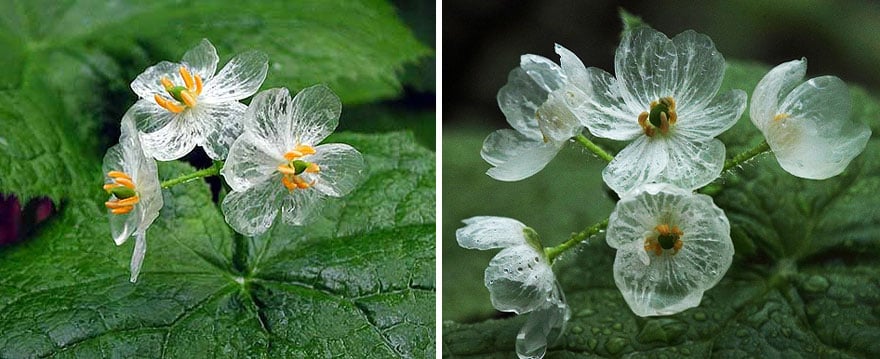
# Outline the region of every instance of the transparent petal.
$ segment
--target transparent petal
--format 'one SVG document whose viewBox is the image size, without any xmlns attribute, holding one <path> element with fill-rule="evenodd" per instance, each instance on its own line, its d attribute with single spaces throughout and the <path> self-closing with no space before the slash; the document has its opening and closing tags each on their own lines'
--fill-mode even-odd
<svg viewBox="0 0 880 359">
<path fill-rule="evenodd" d="M 140 98 L 152 101 L 155 94 L 167 95 L 165 88 L 161 83 L 161 79 L 164 77 L 174 81 L 180 77 L 179 72 L 180 64 L 163 61 L 155 65 L 147 68 L 144 72 L 137 76 L 131 84 L 131 88 Z"/>
<path fill-rule="evenodd" d="M 560 66 L 562 74 L 564 74 L 566 82 L 573 84 L 585 93 L 592 93 L 589 73 L 583 63 L 578 56 L 566 48 L 558 44 L 555 44 L 555 51 L 560 57 Z"/>
<path fill-rule="evenodd" d="M 667 145 L 664 139 L 655 139 L 645 136 L 641 136 L 631 143 L 619 153 L 615 157 L 603 171 L 602 176 L 605 183 L 619 195 L 623 195 L 643 184 L 657 181 L 666 169 L 668 160 Z"/>
<path fill-rule="evenodd" d="M 135 238 L 135 243 L 130 265 L 130 282 L 134 283 L 137 281 L 143 262 L 146 250 L 146 235 L 145 231 L 137 231 Z"/>
<path fill-rule="evenodd" d="M 490 298 L 494 307 L 500 311 L 513 312 L 519 314 L 530 312 L 543 306 L 553 296 L 556 283 L 555 277 L 545 257 L 529 245 L 523 245 L 506 248 L 497 254 L 490 262 L 485 272 L 484 282 L 490 293 Z"/>
<path fill-rule="evenodd" d="M 527 227 L 522 223 L 511 218 L 487 216 L 478 216 L 463 220 L 465 227 L 459 228 L 456 232 L 456 238 L 459 245 L 464 248 L 484 250 L 489 249 L 516 246 L 526 244 L 526 239 L 523 231 Z"/>
<path fill-rule="evenodd" d="M 507 83 L 498 91 L 497 100 L 499 107 L 504 114 L 509 124 L 519 132 L 530 138 L 538 139 L 543 138 L 538 125 L 537 110 L 548 98 L 549 92 L 532 78 L 523 68 L 515 68 L 509 73 Z"/>
<path fill-rule="evenodd" d="M 215 103 L 240 100 L 249 97 L 257 92 L 265 79 L 268 69 L 268 59 L 266 55 L 260 52 L 251 51 L 243 53 L 236 56 L 225 65 L 216 76 L 205 82 L 202 94 L 198 100 Z"/>
<path fill-rule="evenodd" d="M 563 333 L 565 324 L 570 315 L 570 311 L 567 305 L 562 301 L 548 302 L 547 305 L 531 313 L 526 323 L 519 331 L 516 338 L 516 348 L 517 354 L 520 359 L 536 359 L 543 358 L 546 352 L 547 347 Z"/>
<path fill-rule="evenodd" d="M 145 133 L 149 133 L 154 132 L 166 126 L 171 122 L 178 118 L 178 114 L 175 114 L 161 107 L 151 98 L 149 99 L 142 99 L 136 102 L 125 114 L 126 117 L 130 116 L 134 119 L 137 129 Z"/>
<path fill-rule="evenodd" d="M 566 141 L 581 131 L 582 129 L 578 120 L 571 111 L 568 106 L 569 101 L 577 101 L 579 95 L 565 87 L 550 93 L 547 100 L 538 109 L 536 113 L 538 123 L 543 136 L 551 141 L 560 142 Z"/>
<path fill-rule="evenodd" d="M 726 150 L 722 142 L 716 139 L 705 141 L 691 141 L 679 136 L 670 136 L 667 140 L 667 149 L 668 161 L 665 169 L 661 175 L 653 180 L 653 182 L 664 182 L 673 184 L 686 189 L 695 189 L 708 184 L 720 176 L 724 163 Z"/>
<path fill-rule="evenodd" d="M 316 145 L 336 129 L 341 112 L 341 102 L 337 95 L 325 85 L 315 85 L 302 90 L 294 97 L 290 110 L 291 126 L 290 130 L 294 135 L 287 144 L 292 148 L 300 143 L 312 145 Z"/>
<path fill-rule="evenodd" d="M 687 30 L 674 37 L 672 41 L 677 52 L 677 67 L 676 71 L 677 81 L 674 86 L 674 96 L 681 110 L 689 109 L 696 112 L 705 108 L 716 94 L 723 79 L 725 68 L 725 62 L 723 57 L 716 49 L 711 39 L 706 35 L 697 33 L 692 30 Z"/>
<path fill-rule="evenodd" d="M 320 211 L 324 204 L 324 197 L 317 191 L 308 189 L 304 190 L 296 190 L 290 195 L 286 195 L 283 202 L 281 210 L 282 214 L 282 218 L 285 223 L 298 226 L 307 224 L 313 220 L 316 214 L 319 215 Z"/>
<path fill-rule="evenodd" d="M 790 61 L 779 65 L 769 71 L 758 84 L 752 93 L 752 97 L 750 105 L 750 116 L 751 120 L 756 127 L 764 133 L 767 127 L 778 113 L 779 104 L 785 95 L 789 93 L 803 78 L 806 72 L 806 59 L 804 59 Z"/>
<path fill-rule="evenodd" d="M 252 100 L 244 116 L 245 130 L 254 134 L 254 144 L 264 148 L 267 153 L 278 151 L 282 155 L 289 150 L 290 135 L 294 130 L 291 120 L 293 101 L 286 88 L 273 88 L 259 93 Z"/>
<path fill-rule="evenodd" d="M 516 131 L 507 129 L 502 129 L 494 132 L 488 136 L 484 142 L 481 152 L 481 157 L 494 167 L 487 170 L 487 175 L 497 180 L 504 181 L 518 181 L 529 177 L 540 171 L 554 158 L 565 142 L 557 143 L 531 139 Z"/>
<path fill-rule="evenodd" d="M 108 211 L 108 216 L 110 227 L 111 235 L 115 243 L 118 245 L 125 243 L 138 227 L 140 217 L 141 217 L 138 211 L 134 211 L 124 214 L 113 214 Z"/>
<path fill-rule="evenodd" d="M 622 95 L 630 108 L 648 107 L 651 102 L 663 97 L 675 95 L 674 90 L 679 79 L 677 52 L 676 48 L 672 41 L 663 34 L 646 26 L 625 32 L 615 55 L 615 72 L 619 81 Z"/>
<path fill-rule="evenodd" d="M 583 124 L 594 136 L 617 140 L 633 140 L 644 133 L 638 123 L 638 116 L 643 112 L 648 110 L 648 104 L 643 104 L 631 109 L 625 101 L 619 83 L 615 78 L 603 70 L 591 67 L 587 70 L 593 93 L 589 97 L 589 105 L 583 110 L 583 114 L 579 114 L 579 110 L 575 110 L 576 114 Z"/>
<path fill-rule="evenodd" d="M 214 76 L 219 59 L 217 52 L 213 45 L 206 39 L 202 39 L 196 46 L 186 52 L 182 58 L 182 62 L 191 74 L 200 76 L 203 82 L 209 80 Z"/>
<path fill-rule="evenodd" d="M 177 159 L 183 157 L 194 149 L 196 145 L 203 142 L 198 129 L 194 123 L 197 119 L 193 118 L 191 111 L 184 111 L 178 116 L 163 127 L 151 133 L 143 133 L 139 136 L 145 151 L 156 159 L 162 161 L 168 161 Z"/>
<path fill-rule="evenodd" d="M 263 145 L 259 145 L 261 139 L 255 138 L 253 133 L 247 131 L 234 142 L 230 149 L 229 155 L 221 172 L 227 184 L 235 191 L 240 192 L 252 187 L 262 185 L 278 172 L 276 167 L 286 162 L 282 153 L 273 149 L 268 149 Z"/>
<path fill-rule="evenodd" d="M 136 207 L 139 216 L 137 230 L 146 232 L 147 228 L 154 222 L 164 204 L 157 168 L 156 161 L 151 158 L 142 157 L 138 165 L 138 169 L 132 177 L 136 184 L 138 193 L 140 199 Z"/>
<path fill-rule="evenodd" d="M 244 114 L 248 107 L 243 104 L 235 101 L 212 104 L 206 103 L 200 104 L 191 110 L 199 119 L 200 128 L 204 142 L 200 143 L 209 157 L 215 160 L 222 160 L 227 157 L 229 149 L 232 144 L 241 134 L 244 128 Z"/>
<path fill-rule="evenodd" d="M 766 133 L 767 141 L 783 169 L 796 176 L 811 179 L 824 179 L 840 174 L 854 157 L 863 151 L 872 131 L 865 124 L 853 122 L 850 118 L 851 112 L 850 96 L 846 86 L 840 79 L 830 76 L 824 76 L 809 80 L 794 89 L 780 106 L 779 113 L 789 114 L 789 117 L 768 124 Z"/>
<path fill-rule="evenodd" d="M 324 144 L 315 147 L 316 154 L 303 159 L 315 163 L 320 167 L 320 172 L 315 175 L 304 173 L 304 179 L 311 181 L 313 175 L 315 182 L 313 188 L 327 196 L 336 197 L 344 196 L 354 190 L 364 175 L 365 167 L 363 156 L 355 149 L 347 144 Z"/>
<path fill-rule="evenodd" d="M 266 232 L 272 225 L 279 210 L 281 197 L 288 191 L 281 183 L 280 179 L 271 180 L 243 191 L 231 191 L 224 199 L 221 206 L 227 223 L 237 232 L 249 236 L 255 236 Z"/>
<path fill-rule="evenodd" d="M 618 249 L 614 265 L 615 282 L 633 312 L 640 316 L 670 315 L 699 305 L 703 292 L 714 286 L 723 276 L 729 267 L 734 253 L 730 235 L 729 223 L 723 212 L 706 195 L 696 195 L 684 190 L 663 184 L 647 186 L 620 200 L 611 217 L 606 238 L 609 244 Z M 677 225 L 683 233 L 681 240 L 683 244 L 679 252 L 664 251 L 661 255 L 646 252 L 643 248 L 646 236 L 659 224 Z"/>
<path fill-rule="evenodd" d="M 532 82 L 540 88 L 542 92 L 547 93 L 554 91 L 562 87 L 564 83 L 564 79 L 560 67 L 551 60 L 541 56 L 528 54 L 520 56 L 520 68 L 530 77 Z"/>
<path fill-rule="evenodd" d="M 692 107 L 678 111 L 678 120 L 674 126 L 673 131 L 679 133 L 686 138 L 694 140 L 703 140 L 716 137 L 736 124 L 742 115 L 746 107 L 747 97 L 746 93 L 741 90 L 732 90 L 715 97 L 709 105 L 698 112 L 691 111 Z"/>
</svg>

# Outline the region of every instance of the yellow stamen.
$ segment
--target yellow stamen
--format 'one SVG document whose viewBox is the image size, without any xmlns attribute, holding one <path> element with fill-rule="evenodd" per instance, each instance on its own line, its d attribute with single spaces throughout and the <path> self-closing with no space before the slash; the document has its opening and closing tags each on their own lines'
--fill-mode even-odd
<svg viewBox="0 0 880 359">
<path fill-rule="evenodd" d="M 135 208 L 132 206 L 128 206 L 124 207 L 112 209 L 111 208 L 111 213 L 116 214 L 126 214 L 132 211 Z"/>
<path fill-rule="evenodd" d="M 295 169 L 285 164 L 284 164 L 277 166 L 278 171 L 282 173 L 282 174 L 291 175 L 295 175 Z"/>
<path fill-rule="evenodd" d="M 194 83 L 194 81 L 192 77 L 188 71 L 184 66 L 180 66 L 179 72 L 185 84 L 185 87 L 190 90 L 193 91 L 195 90 Z"/>
<path fill-rule="evenodd" d="M 133 205 L 138 203 L 139 201 L 139 196 L 135 195 L 135 196 L 124 199 L 121 199 L 116 202 L 120 205 L 127 206 L 133 206 Z"/>
<path fill-rule="evenodd" d="M 167 77 L 163 77 L 160 81 L 163 86 L 166 90 L 166 91 L 170 91 L 174 86 L 173 84 Z"/>
<path fill-rule="evenodd" d="M 195 93 L 196 95 L 200 95 L 202 91 L 203 85 L 202 80 L 199 75 L 196 75 L 194 76 L 195 80 L 195 86 L 196 84 Z"/>
<path fill-rule="evenodd" d="M 285 154 L 285 160 L 286 158 L 289 162 L 290 161 L 303 156 L 303 153 L 300 152 L 295 150 L 291 150 Z"/>
<path fill-rule="evenodd" d="M 779 113 L 781 114 L 777 114 L 774 118 L 774 121 L 777 122 L 781 121 L 789 117 L 790 117 L 790 115 L 785 113 Z"/>
<path fill-rule="evenodd" d="M 314 148 L 312 146 L 299 144 L 301 145 L 296 146 L 295 150 L 300 152 L 304 155 L 308 155 L 315 154 L 316 152 Z"/>
<path fill-rule="evenodd" d="M 661 224 L 655 227 L 656 235 L 649 236 L 645 238 L 644 249 L 647 252 L 653 252 L 657 257 L 663 254 L 664 249 L 660 242 L 660 238 L 664 236 L 668 238 L 672 236 L 674 240 L 671 248 L 667 248 L 672 251 L 673 255 L 677 254 L 683 247 L 683 243 L 680 238 L 683 236 L 683 232 L 676 226 L 671 226 L 667 224 Z"/>
<path fill-rule="evenodd" d="M 193 107 L 196 105 L 196 101 L 194 97 L 191 94 L 189 90 L 184 90 L 182 91 L 181 91 L 180 95 L 184 102 L 188 107 Z"/>
<path fill-rule="evenodd" d="M 133 190 L 135 189 L 135 185 L 134 184 L 130 179 L 124 178 L 115 178 L 114 181 L 118 184 L 126 187 Z"/>
<path fill-rule="evenodd" d="M 159 95 L 155 93 L 154 98 L 158 105 L 173 113 L 179 113 L 183 111 L 185 107 L 175 104 L 170 101 L 163 98 Z"/>
<path fill-rule="evenodd" d="M 110 177 L 114 179 L 119 178 L 124 178 L 130 180 L 132 178 L 125 173 L 120 171 L 116 171 L 114 170 L 115 171 L 110 171 L 106 174 Z"/>
<path fill-rule="evenodd" d="M 320 172 L 320 168 L 316 163 L 312 163 L 306 168 L 305 172 L 310 173 L 316 173 Z"/>
<path fill-rule="evenodd" d="M 282 176 L 281 180 L 283 185 L 289 190 L 291 191 L 295 189 L 296 187 L 296 185 L 292 182 L 288 178 L 287 176 Z"/>
</svg>

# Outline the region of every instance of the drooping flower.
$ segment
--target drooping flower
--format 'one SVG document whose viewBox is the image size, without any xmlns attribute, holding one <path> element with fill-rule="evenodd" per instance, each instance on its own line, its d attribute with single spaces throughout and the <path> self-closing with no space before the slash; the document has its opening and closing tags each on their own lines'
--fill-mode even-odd
<svg viewBox="0 0 880 359">
<path fill-rule="evenodd" d="M 563 293 L 553 273 L 548 259 L 534 231 L 518 221 L 509 218 L 482 216 L 464 220 L 465 226 L 456 231 L 457 242 L 463 248 L 484 250 L 504 247 L 490 262 L 485 272 L 485 284 L 489 291 L 493 306 L 498 310 L 519 314 L 532 313 L 516 337 L 516 350 L 519 358 L 540 358 L 544 356 L 548 343 L 548 337 L 556 337 L 561 334 L 570 315 Z"/>
<path fill-rule="evenodd" d="M 871 134 L 869 127 L 862 123 L 853 122 L 850 118 L 851 110 L 850 96 L 846 86 L 839 78 L 832 76 L 822 76 L 802 82 L 806 72 L 806 58 L 783 63 L 771 70 L 758 84 L 753 93 L 750 109 L 751 120 L 763 134 L 782 168 L 793 175 L 810 179 L 824 179 L 840 174 L 854 157 L 863 151 Z"/>
<path fill-rule="evenodd" d="M 155 160 L 146 156 L 139 140 L 133 119 L 129 112 L 122 119 L 120 143 L 108 149 L 103 161 L 103 171 L 106 175 L 104 189 L 111 196 L 105 205 L 109 210 L 109 218 L 112 237 L 117 245 L 123 244 L 130 236 L 135 235 L 135 244 L 130 266 L 130 281 L 136 283 L 146 250 L 146 233 L 148 228 L 157 217 L 163 205 L 163 200 Z"/>
<path fill-rule="evenodd" d="M 341 197 L 352 191 L 359 182 L 365 167 L 362 155 L 350 145 L 336 143 L 317 145 L 337 127 L 341 109 L 340 99 L 326 86 L 318 85 L 304 89 L 292 99 L 286 88 L 266 90 L 255 96 L 244 116 L 245 131 L 232 145 L 229 156 L 221 173 L 233 191 L 226 196 L 221 205 L 227 222 L 239 233 L 253 236 L 263 233 L 271 227 L 280 208 L 282 220 L 290 225 L 303 225 L 321 207 L 325 197 Z"/>
<path fill-rule="evenodd" d="M 233 58 L 215 75 L 219 59 L 216 50 L 208 40 L 203 39 L 197 46 L 187 51 L 180 63 L 163 62 L 148 68 L 132 82 L 131 88 L 141 98 L 132 108 L 138 129 L 143 133 L 141 139 L 145 150 L 150 156 L 163 161 L 178 159 L 191 151 L 197 145 L 201 146 L 212 159 L 221 160 L 227 156 L 229 147 L 242 131 L 241 118 L 247 107 L 238 101 L 256 93 L 266 76 L 268 68 L 268 60 L 265 54 L 257 52 L 245 52 Z"/>
<path fill-rule="evenodd" d="M 725 62 L 709 37 L 689 30 L 671 39 L 647 26 L 625 31 L 615 56 L 616 78 L 604 71 L 596 68 L 588 68 L 593 91 L 586 108 L 573 110 L 585 113 L 578 117 L 594 136 L 632 142 L 618 154 L 603 171 L 603 178 L 606 184 L 621 196 L 645 183 L 670 183 L 686 189 L 694 189 L 707 184 L 719 176 L 725 159 L 725 147 L 715 137 L 733 126 L 746 107 L 746 94 L 738 89 L 716 96 L 723 78 Z"/>
<path fill-rule="evenodd" d="M 571 137 L 579 133 L 583 128 L 569 107 L 576 105 L 581 107 L 589 88 L 570 85 L 575 82 L 588 85 L 586 70 L 578 57 L 560 45 L 556 45 L 556 51 L 561 57 L 560 66 L 550 60 L 537 55 L 522 55 L 520 66 L 511 71 L 508 77 L 508 83 L 500 89 L 497 98 L 499 106 L 513 129 L 504 129 L 496 131 L 488 136 L 484 142 L 481 154 L 484 159 L 494 167 L 486 172 L 492 178 L 503 181 L 518 181 L 531 176 L 543 169 Z"/>
<path fill-rule="evenodd" d="M 710 196 L 698 194 L 667 184 L 646 184 L 621 199 L 610 217 L 606 238 L 607 243 L 617 251 L 613 269 L 616 284 L 630 308 L 636 315 L 643 316 L 671 315 L 699 305 L 704 292 L 719 282 L 731 264 L 734 249 L 730 236 L 730 226 L 724 212 L 714 205 Z"/>
</svg>

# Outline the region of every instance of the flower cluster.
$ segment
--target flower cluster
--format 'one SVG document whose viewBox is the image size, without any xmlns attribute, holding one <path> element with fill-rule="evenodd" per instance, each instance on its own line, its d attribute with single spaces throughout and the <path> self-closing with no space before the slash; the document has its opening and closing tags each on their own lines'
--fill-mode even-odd
<svg viewBox="0 0 880 359">
<path fill-rule="evenodd" d="M 267 232 L 280 210 L 284 222 L 294 225 L 304 225 L 318 212 L 325 197 L 341 197 L 352 191 L 357 185 L 364 170 L 363 158 L 357 150 L 345 144 L 318 144 L 336 128 L 341 111 L 341 102 L 330 89 L 322 85 L 306 88 L 292 100 L 287 89 L 271 89 L 256 95 L 248 106 L 238 101 L 256 94 L 266 77 L 268 69 L 268 56 L 258 52 L 246 52 L 234 57 L 218 72 L 219 56 L 209 40 L 202 40 L 198 45 L 185 53 L 180 63 L 162 62 L 148 68 L 132 82 L 131 88 L 140 98 L 124 115 L 119 144 L 109 149 L 104 159 L 105 190 L 111 197 L 105 204 L 109 211 L 112 236 L 117 245 L 122 244 L 132 235 L 137 237 L 131 263 L 131 282 L 137 280 L 146 250 L 146 230 L 159 214 L 163 201 L 158 174 L 156 162 L 180 159 L 199 145 L 214 161 L 227 160 L 222 173 L 232 190 L 224 199 L 222 206 L 227 222 L 239 233 L 254 236 Z"/>
<path fill-rule="evenodd" d="M 699 305 L 704 292 L 715 286 L 730 267 L 734 253 L 729 221 L 710 196 L 694 192 L 719 178 L 723 171 L 742 162 L 726 162 L 726 149 L 717 137 L 736 124 L 745 111 L 748 97 L 741 89 L 719 93 L 726 63 L 709 37 L 689 30 L 671 38 L 647 26 L 626 29 L 615 55 L 614 75 L 597 68 L 586 68 L 574 54 L 557 44 L 560 66 L 540 56 L 524 55 L 498 94 L 498 103 L 513 130 L 498 130 L 485 139 L 481 155 L 492 167 L 486 174 L 501 181 L 522 180 L 539 172 L 567 142 L 575 140 L 609 162 L 601 174 L 604 181 L 620 198 L 607 223 L 606 243 L 617 251 L 613 268 L 615 282 L 629 308 L 638 316 L 671 315 Z M 739 161 L 744 161 L 771 149 L 783 170 L 801 178 L 824 179 L 840 174 L 851 160 L 863 151 L 871 132 L 866 125 L 849 121 L 850 107 L 846 86 L 837 77 L 825 76 L 800 83 L 806 71 L 805 60 L 796 60 L 775 67 L 759 82 L 752 95 L 750 111 L 751 121 L 763 134 L 766 140 Z M 510 218 L 472 217 L 456 233 L 460 247 L 478 249 L 504 248 L 487 267 L 485 277 L 496 310 L 533 314 L 516 339 L 519 358 L 542 358 L 551 331 L 563 328 L 568 309 L 551 267 L 557 255 L 586 239 L 578 235 L 557 247 L 542 248 L 533 230 Z M 590 136 L 629 143 L 613 158 L 591 141 Z M 532 319 L 540 316 L 540 326 Z"/>
</svg>

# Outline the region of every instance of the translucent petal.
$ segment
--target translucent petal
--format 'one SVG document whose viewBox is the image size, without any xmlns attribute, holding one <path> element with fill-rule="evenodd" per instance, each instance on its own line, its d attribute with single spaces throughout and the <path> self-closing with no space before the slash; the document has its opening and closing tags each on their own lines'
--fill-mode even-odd
<svg viewBox="0 0 880 359">
<path fill-rule="evenodd" d="M 541 56 L 527 54 L 520 57 L 520 67 L 542 91 L 542 92 L 547 93 L 554 91 L 562 87 L 564 83 L 564 79 L 562 75 L 561 68 L 551 60 Z"/>
<path fill-rule="evenodd" d="M 140 98 L 152 101 L 155 94 L 167 94 L 161 82 L 162 77 L 167 78 L 173 82 L 180 79 L 179 70 L 180 64 L 163 61 L 155 65 L 147 68 L 144 72 L 137 76 L 131 84 L 131 88 Z"/>
<path fill-rule="evenodd" d="M 318 164 L 320 168 L 320 172 L 314 175 L 315 179 L 314 189 L 328 196 L 335 197 L 345 196 L 355 188 L 363 177 L 365 166 L 363 156 L 355 149 L 347 144 L 324 144 L 315 147 L 316 154 L 303 159 Z M 305 173 L 305 180 L 310 181 L 311 174 Z"/>
<path fill-rule="evenodd" d="M 545 305 L 555 290 L 555 278 L 551 269 L 544 256 L 529 245 L 522 245 L 507 248 L 498 253 L 490 262 L 485 272 L 484 282 L 490 293 L 490 297 L 494 307 L 499 310 L 520 314 L 532 311 Z"/>
<path fill-rule="evenodd" d="M 726 150 L 722 142 L 716 139 L 711 139 L 707 141 L 692 141 L 680 136 L 670 136 L 667 140 L 667 149 L 668 161 L 665 169 L 661 175 L 652 181 L 657 182 L 664 182 L 673 184 L 686 189 L 695 189 L 708 184 L 720 176 L 724 163 Z"/>
<path fill-rule="evenodd" d="M 851 109 L 850 96 L 846 86 L 840 79 L 830 76 L 824 76 L 809 80 L 794 89 L 780 106 L 778 112 L 790 116 L 780 120 L 773 120 L 766 128 L 766 138 L 780 165 L 788 172 L 799 177 L 811 179 L 824 179 L 840 174 L 854 157 L 863 151 L 872 131 L 864 124 L 854 122 L 850 119 Z"/>
<path fill-rule="evenodd" d="M 158 160 L 163 161 L 175 160 L 184 156 L 193 150 L 197 144 L 203 142 L 198 129 L 194 124 L 195 119 L 192 116 L 191 111 L 184 111 L 178 116 L 163 127 L 154 132 L 148 133 L 142 133 L 140 138 L 145 151 Z"/>
<path fill-rule="evenodd" d="M 603 171 L 602 176 L 605 183 L 619 195 L 623 195 L 637 187 L 643 184 L 657 181 L 666 169 L 668 160 L 666 140 L 660 138 L 656 139 L 645 136 L 641 136 L 631 143 L 619 153 L 615 157 Z"/>
<path fill-rule="evenodd" d="M 721 85 L 725 69 L 724 57 L 717 51 L 713 42 L 708 36 L 697 33 L 692 30 L 686 30 L 672 39 L 677 55 L 676 81 L 673 92 L 681 110 L 690 109 L 696 112 L 706 107 L 715 95 Z"/>
<path fill-rule="evenodd" d="M 641 104 L 631 109 L 624 99 L 617 80 L 605 71 L 592 67 L 587 70 L 593 93 L 588 97 L 590 101 L 583 115 L 577 114 L 583 125 L 595 136 L 617 140 L 632 140 L 642 135 L 643 131 L 638 123 L 638 115 L 648 110 L 648 104 Z"/>
<path fill-rule="evenodd" d="M 497 248 L 508 247 L 526 244 L 526 240 L 523 230 L 527 227 L 522 223 L 511 218 L 487 216 L 478 216 L 463 220 L 465 227 L 459 228 L 456 232 L 456 238 L 459 245 L 464 248 L 484 250 L 488 249 Z"/>
<path fill-rule="evenodd" d="M 517 181 L 531 176 L 543 169 L 556 155 L 565 143 L 545 142 L 528 138 L 515 130 L 503 129 L 494 132 L 488 136 L 484 142 L 481 152 L 481 157 L 494 167 L 487 170 L 487 175 L 497 180 L 504 181 Z"/>
<path fill-rule="evenodd" d="M 245 52 L 231 59 L 220 71 L 217 75 L 204 83 L 204 88 L 199 100 L 212 103 L 234 101 L 246 98 L 256 93 L 265 79 L 268 69 L 268 59 L 265 54 L 258 52 Z"/>
<path fill-rule="evenodd" d="M 149 133 L 154 132 L 166 126 L 179 116 L 161 107 L 151 98 L 149 99 L 142 99 L 138 101 L 126 112 L 125 116 L 131 116 L 135 121 L 137 129 L 145 133 Z"/>
<path fill-rule="evenodd" d="M 235 101 L 216 103 L 217 104 L 203 103 L 190 110 L 194 112 L 193 116 L 199 118 L 199 125 L 204 141 L 200 143 L 209 157 L 215 160 L 222 160 L 227 157 L 229 149 L 234 141 L 240 136 L 243 131 L 244 125 L 244 114 L 248 107 L 243 104 Z"/>
<path fill-rule="evenodd" d="M 542 135 L 550 141 L 561 142 L 566 141 L 581 131 L 581 127 L 579 121 L 570 110 L 568 103 L 571 101 L 577 101 L 578 95 L 565 87 L 550 93 L 547 100 L 536 111 L 537 119 Z"/>
<path fill-rule="evenodd" d="M 221 172 L 227 184 L 235 191 L 243 191 L 254 186 L 258 186 L 269 180 L 274 175 L 278 173 L 277 167 L 286 162 L 281 152 L 263 145 L 257 145 L 263 141 L 254 137 L 254 133 L 246 132 L 234 142 L 230 149 L 229 155 Z"/>
<path fill-rule="evenodd" d="M 640 316 L 667 315 L 676 313 L 698 305 L 704 292 L 716 284 L 728 269 L 734 252 L 730 236 L 729 222 L 723 213 L 708 196 L 694 194 L 667 184 L 646 185 L 635 191 L 632 196 L 621 198 L 610 219 L 606 239 L 609 245 L 618 250 L 614 265 L 615 282 L 634 313 Z M 658 255 L 646 252 L 643 247 L 646 238 L 659 223 L 679 227 L 683 233 L 681 250 L 674 254 L 668 250 Z"/>
<path fill-rule="evenodd" d="M 286 88 L 273 88 L 259 93 L 252 100 L 244 116 L 246 130 L 254 135 L 254 144 L 258 146 L 264 146 L 267 153 L 277 151 L 282 155 L 289 150 L 290 135 L 294 130 L 291 120 L 293 101 Z"/>
<path fill-rule="evenodd" d="M 537 119 L 537 109 L 548 99 L 549 91 L 538 83 L 522 68 L 515 68 L 508 74 L 508 82 L 498 91 L 497 100 L 499 107 L 512 127 L 529 138 L 538 139 L 542 138 Z"/>
<path fill-rule="evenodd" d="M 287 190 L 281 183 L 280 179 L 274 179 L 240 192 L 236 191 L 230 192 L 224 199 L 221 206 L 227 223 L 239 233 L 250 236 L 255 236 L 266 232 L 272 225 L 279 211 L 281 196 L 286 194 Z"/>
<path fill-rule="evenodd" d="M 767 73 L 758 84 L 753 92 L 750 107 L 750 114 L 751 120 L 760 131 L 765 132 L 767 127 L 778 113 L 779 104 L 785 95 L 789 93 L 803 78 L 806 72 L 806 59 L 791 61 L 778 65 Z"/>
<path fill-rule="evenodd" d="M 219 59 L 217 52 L 213 45 L 206 39 L 202 39 L 199 44 L 186 52 L 182 58 L 182 62 L 187 68 L 192 75 L 198 74 L 201 78 L 203 82 L 209 80 L 214 76 Z"/>
<path fill-rule="evenodd" d="M 565 82 L 573 84 L 585 93 L 590 93 L 591 92 L 590 76 L 582 61 L 572 52 L 566 48 L 558 44 L 555 44 L 555 51 L 560 57 L 560 66 L 562 74 L 565 76 Z"/>
<path fill-rule="evenodd" d="M 520 359 L 536 359 L 543 358 L 546 352 L 547 346 L 561 334 L 570 314 L 568 307 L 564 302 L 560 301 L 547 303 L 546 306 L 532 312 L 525 324 L 520 330 L 516 338 L 516 348 L 517 354 Z"/>
<path fill-rule="evenodd" d="M 124 214 L 113 214 L 108 211 L 108 218 L 110 226 L 111 235 L 115 243 L 118 245 L 125 243 L 138 227 L 139 220 L 141 216 L 138 211 L 134 211 Z"/>
<path fill-rule="evenodd" d="M 146 250 L 146 235 L 145 231 L 137 231 L 135 238 L 135 244 L 131 260 L 130 267 L 130 282 L 134 283 L 137 281 L 143 262 Z"/>
<path fill-rule="evenodd" d="M 286 195 L 281 206 L 282 218 L 285 223 L 292 225 L 303 225 L 311 222 L 314 218 L 314 214 L 319 213 L 324 204 L 324 197 L 317 191 L 308 189 L 304 190 L 296 190 L 290 195 Z"/>
<path fill-rule="evenodd" d="M 703 140 L 716 137 L 736 124 L 745 109 L 747 100 L 747 96 L 745 92 L 741 90 L 732 90 L 720 95 L 716 96 L 709 105 L 697 112 L 692 111 L 693 107 L 685 108 L 678 112 L 678 120 L 674 126 L 673 131 L 679 133 L 684 137 L 693 140 Z"/>
<path fill-rule="evenodd" d="M 651 28 L 644 26 L 624 33 L 623 38 L 615 54 L 615 72 L 620 83 L 623 97 L 630 108 L 647 107 L 651 102 L 663 97 L 675 95 L 674 90 L 679 79 L 677 52 L 676 48 L 672 41 L 663 34 Z"/>
<path fill-rule="evenodd" d="M 326 85 L 315 85 L 302 90 L 294 97 L 290 111 L 291 123 L 290 133 L 294 134 L 287 143 L 291 148 L 300 143 L 312 145 L 316 145 L 336 129 L 341 111 L 341 103 L 338 97 Z"/>
</svg>

